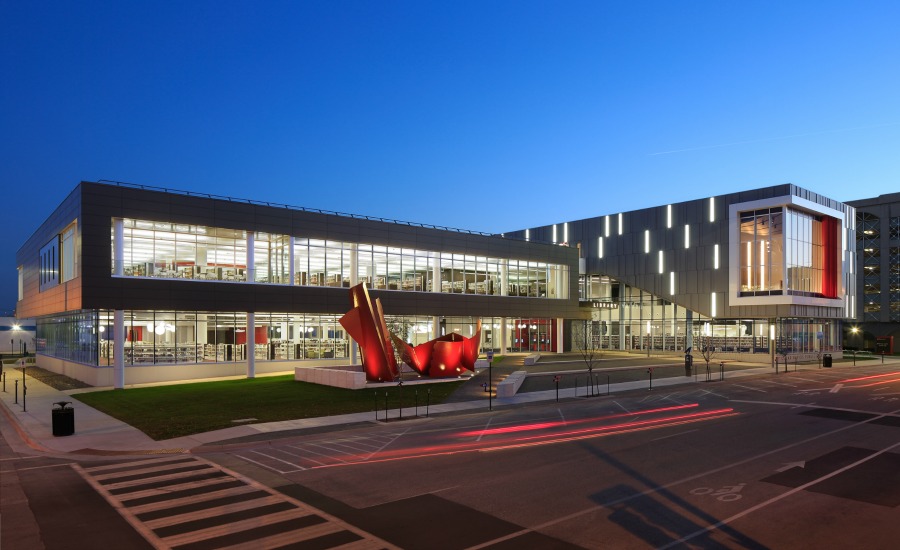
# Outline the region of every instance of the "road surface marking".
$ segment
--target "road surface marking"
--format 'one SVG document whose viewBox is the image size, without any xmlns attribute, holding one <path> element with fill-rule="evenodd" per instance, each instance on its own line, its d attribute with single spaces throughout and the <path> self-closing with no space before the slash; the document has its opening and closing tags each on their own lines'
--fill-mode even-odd
<svg viewBox="0 0 900 550">
<path fill-rule="evenodd" d="M 829 393 L 837 393 L 842 388 L 844 384 L 838 383 L 839 384 L 835 384 L 835 386 L 829 390 Z"/>
<path fill-rule="evenodd" d="M 186 462 L 157 462 L 158 467 L 153 466 L 153 461 L 122 462 L 96 467 L 71 466 L 129 522 L 153 547 L 160 550 L 191 543 L 217 547 L 240 548 L 248 550 L 306 544 L 324 548 L 344 545 L 348 548 L 369 549 L 395 547 L 339 519 L 233 471 L 198 457 L 191 457 L 190 464 L 203 466 L 202 472 L 214 472 L 217 477 L 190 483 L 180 483 L 169 475 L 164 465 L 171 471 L 183 470 Z M 124 481 L 130 482 L 140 478 L 140 483 L 132 488 L 123 486 Z M 102 475 L 104 479 L 97 479 L 93 474 Z M 150 492 L 143 487 L 155 486 Z M 132 464 L 139 468 L 129 469 Z"/>
<path fill-rule="evenodd" d="M 790 469 L 797 467 L 801 468 L 805 468 L 806 461 L 797 461 L 795 462 L 785 463 L 785 465 L 775 470 L 778 472 L 783 472 Z"/>
<path fill-rule="evenodd" d="M 487 430 L 490 425 L 492 420 L 493 420 L 493 416 L 491 416 L 488 420 L 488 421 L 485 425 L 482 431 L 479 435 L 475 441 L 477 442 L 481 440 L 484 434 Z"/>
<path fill-rule="evenodd" d="M 776 502 L 806 489 L 821 482 L 836 476 L 846 471 L 856 467 L 893 449 L 900 446 L 900 441 L 887 447 L 853 463 L 809 482 L 742 511 L 730 517 L 704 528 L 661 547 L 660 550 L 679 545 L 698 536 L 702 535 L 719 528 Z"/>
<path fill-rule="evenodd" d="M 526 534 L 530 532 L 540 532 L 555 525 L 601 510 L 608 508 L 617 504 L 656 493 L 698 479 L 753 462 L 770 455 L 776 454 L 795 447 L 854 428 L 885 416 L 894 416 L 900 413 L 900 409 L 859 422 L 852 423 L 834 430 L 791 443 L 781 447 L 704 472 L 690 476 L 634 494 L 601 504 L 591 506 L 576 512 L 491 540 L 472 547 L 466 550 L 476 550 L 494 545 Z M 749 403 L 766 403 L 766 402 L 750 402 Z"/>
<path fill-rule="evenodd" d="M 733 384 L 734 386 L 743 388 L 754 391 L 765 393 L 767 393 L 767 391 L 762 389 L 754 388 L 749 386 L 745 386 L 740 384 Z"/>
<path fill-rule="evenodd" d="M 624 410 L 625 412 L 629 412 L 630 413 L 631 411 L 625 407 L 620 403 L 617 401 L 613 401 L 613 403 L 614 403 Z"/>
<path fill-rule="evenodd" d="M 51 468 L 62 466 L 69 466 L 76 463 L 60 463 L 58 464 L 50 465 L 17 469 L 13 470 L 4 470 L 0 471 L 0 474 L 5 474 L 31 470 Z"/>
<path fill-rule="evenodd" d="M 670 438 L 679 436 L 694 432 L 699 431 L 699 429 L 692 429 L 694 430 L 690 430 L 683 432 L 668 435 L 653 439 L 649 440 L 652 441 L 657 441 Z"/>
</svg>

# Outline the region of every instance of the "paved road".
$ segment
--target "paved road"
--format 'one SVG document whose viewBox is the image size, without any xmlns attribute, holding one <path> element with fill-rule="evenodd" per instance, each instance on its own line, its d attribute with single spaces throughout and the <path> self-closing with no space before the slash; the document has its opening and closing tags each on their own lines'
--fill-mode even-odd
<svg viewBox="0 0 900 550">
<path fill-rule="evenodd" d="M 402 548 L 895 548 L 900 531 L 900 371 L 875 365 L 849 369 L 825 369 L 704 384 L 678 390 L 650 391 L 448 417 L 394 422 L 336 433 L 311 435 L 264 442 L 235 442 L 232 448 L 209 449 L 203 456 L 318 508 Z"/>
</svg>

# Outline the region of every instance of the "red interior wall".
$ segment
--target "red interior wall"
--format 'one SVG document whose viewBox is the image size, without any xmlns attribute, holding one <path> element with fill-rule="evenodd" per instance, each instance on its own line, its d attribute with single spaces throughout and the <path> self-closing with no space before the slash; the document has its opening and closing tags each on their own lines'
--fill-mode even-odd
<svg viewBox="0 0 900 550">
<path fill-rule="evenodd" d="M 839 227 L 838 220 L 827 216 L 823 218 L 821 226 L 822 230 L 822 238 L 824 259 L 823 260 L 823 274 L 822 289 L 824 297 L 829 298 L 837 298 L 838 280 L 839 275 L 838 264 L 838 231 Z"/>
</svg>

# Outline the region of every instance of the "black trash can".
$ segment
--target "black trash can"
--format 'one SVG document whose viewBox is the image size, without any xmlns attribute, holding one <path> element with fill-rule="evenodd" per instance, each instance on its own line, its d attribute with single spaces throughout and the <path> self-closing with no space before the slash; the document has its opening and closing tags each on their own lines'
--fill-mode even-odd
<svg viewBox="0 0 900 550">
<path fill-rule="evenodd" d="M 691 354 L 686 354 L 684 363 L 685 369 L 685 376 L 691 376 L 692 374 L 692 362 L 693 358 Z"/>
<path fill-rule="evenodd" d="M 66 406 L 72 402 L 63 401 L 53 403 L 59 407 L 52 410 L 52 432 L 54 436 L 68 436 L 74 434 L 74 409 Z"/>
<path fill-rule="evenodd" d="M 832 355 L 830 354 L 824 354 L 823 357 L 823 367 L 827 368 L 831 368 L 832 366 Z"/>
</svg>

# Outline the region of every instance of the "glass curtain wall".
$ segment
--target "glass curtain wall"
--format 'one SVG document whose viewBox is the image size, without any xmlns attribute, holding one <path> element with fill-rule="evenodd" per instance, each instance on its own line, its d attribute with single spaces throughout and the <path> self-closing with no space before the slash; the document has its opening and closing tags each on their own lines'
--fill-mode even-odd
<svg viewBox="0 0 900 550">
<path fill-rule="evenodd" d="M 639 352 L 651 351 L 684 352 L 688 344 L 687 334 L 691 334 L 694 350 L 701 344 L 700 338 L 709 339 L 704 342 L 720 352 L 737 353 L 769 353 L 770 325 L 769 320 L 753 319 L 710 319 L 635 288 L 613 281 L 588 279 L 582 282 L 582 288 L 592 289 L 589 299 L 598 301 L 592 312 L 592 335 L 598 349 L 603 349 Z M 786 349 L 790 353 L 806 353 L 820 351 L 835 351 L 840 347 L 836 321 L 815 319 L 785 319 L 778 322 L 776 332 L 779 336 L 776 345 L 777 349 Z"/>
<path fill-rule="evenodd" d="M 124 276 L 130 276 L 339 287 L 350 287 L 354 253 L 358 280 L 371 289 L 489 295 L 502 295 L 505 281 L 506 294 L 512 296 L 568 299 L 568 267 L 549 263 L 415 249 L 302 238 L 294 239 L 294 280 L 290 282 L 290 236 L 257 232 L 253 236 L 253 255 L 254 273 L 247 273 L 247 235 L 244 231 L 210 227 L 126 219 L 124 223 Z"/>
<path fill-rule="evenodd" d="M 784 287 L 784 215 L 781 207 L 742 213 L 740 220 L 740 275 L 742 295 L 759 295 L 782 294 Z"/>
</svg>

